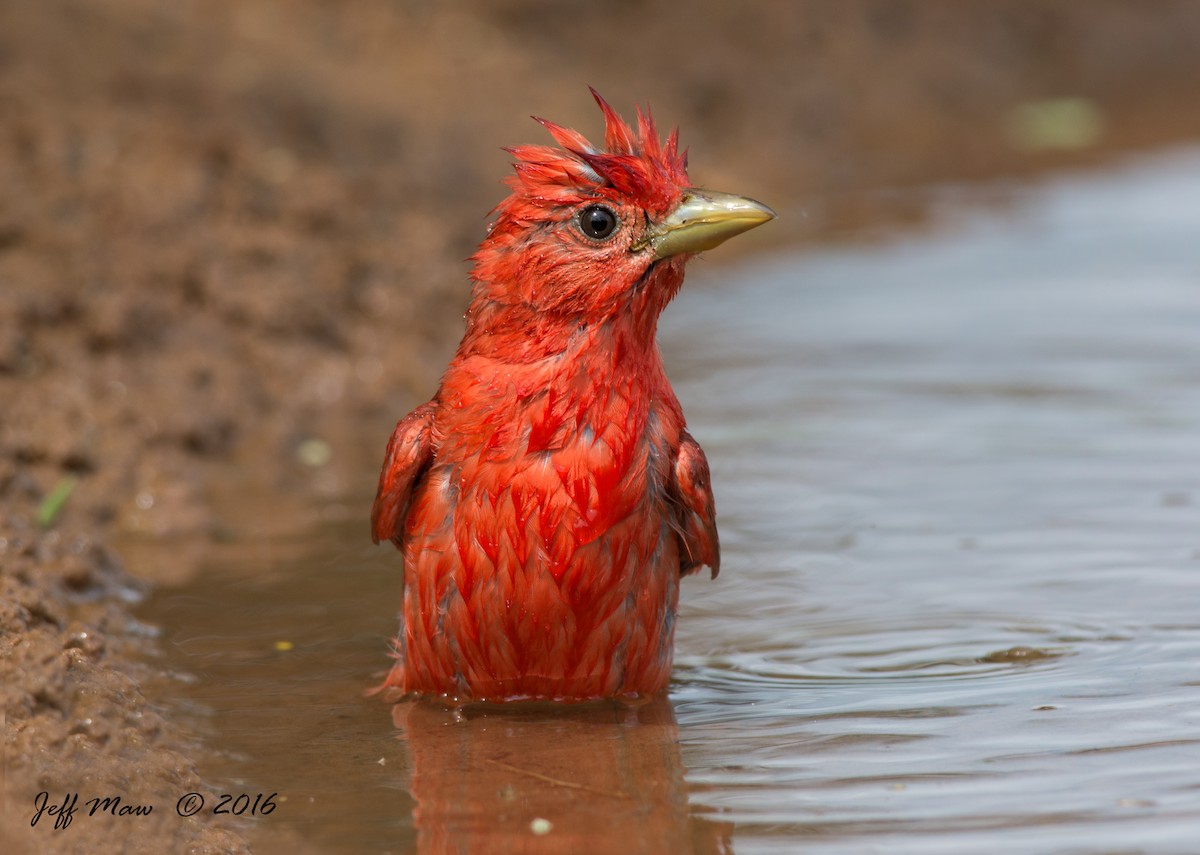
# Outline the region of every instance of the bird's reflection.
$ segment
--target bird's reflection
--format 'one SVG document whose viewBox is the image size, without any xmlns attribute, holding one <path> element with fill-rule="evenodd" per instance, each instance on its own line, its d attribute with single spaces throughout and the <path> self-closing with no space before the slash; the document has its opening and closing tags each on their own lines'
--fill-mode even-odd
<svg viewBox="0 0 1200 855">
<path fill-rule="evenodd" d="M 676 720 L 668 699 L 660 698 L 638 706 L 607 702 L 567 706 L 514 704 L 449 707 L 428 702 L 403 702 L 393 707 L 393 718 L 408 747 L 412 772 L 411 787 L 419 853 L 731 853 L 731 825 L 713 822 L 690 811 Z"/>
</svg>

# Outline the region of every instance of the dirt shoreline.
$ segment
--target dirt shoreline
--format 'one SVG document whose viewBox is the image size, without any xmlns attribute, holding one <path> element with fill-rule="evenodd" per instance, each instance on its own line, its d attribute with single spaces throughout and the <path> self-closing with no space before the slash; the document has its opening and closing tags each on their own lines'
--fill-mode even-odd
<svg viewBox="0 0 1200 855">
<path fill-rule="evenodd" d="M 594 83 L 623 112 L 648 99 L 664 124 L 680 124 L 698 182 L 763 198 L 782 211 L 781 227 L 733 249 L 743 252 L 851 232 L 865 223 L 920 219 L 921 206 L 895 190 L 938 181 L 983 179 L 1098 161 L 1119 152 L 1200 137 L 1200 114 L 1177 109 L 1200 79 L 1200 6 L 1186 2 L 920 4 L 888 1 L 783 3 L 754 18 L 716 1 L 695 4 L 685 21 L 647 13 L 628 0 L 606 11 L 511 0 L 438 7 L 364 1 L 352 17 L 319 0 L 164 4 L 146 0 L 53 0 L 0 6 L 0 469 L 0 663 L 5 755 L 0 845 L 5 851 L 248 852 L 239 827 L 206 814 L 183 820 L 174 805 L 187 792 L 212 793 L 194 769 L 203 746 L 147 703 L 139 688 L 155 633 L 130 617 L 139 592 L 187 578 L 224 525 L 213 498 L 232 477 L 271 485 L 279 499 L 259 511 L 285 533 L 299 522 L 286 496 L 342 491 L 378 457 L 391 424 L 432 384 L 458 332 L 466 291 L 464 258 L 477 242 L 507 166 L 499 145 L 542 139 L 531 111 L 595 134 L 599 124 L 583 84 Z M 48 812 L 31 828 L 40 791 L 51 801 L 114 795 L 155 806 L 150 816 L 76 815 L 71 828 L 56 832 Z M 1054 100 L 1069 97 L 1092 112 L 1093 138 L 1055 136 Z M 1013 117 L 1028 103 L 1046 107 L 1044 135 L 1014 133 Z M 172 547 L 140 562 L 112 547 L 139 539 Z M 379 449 L 356 446 L 363 424 L 379 425 Z"/>
</svg>

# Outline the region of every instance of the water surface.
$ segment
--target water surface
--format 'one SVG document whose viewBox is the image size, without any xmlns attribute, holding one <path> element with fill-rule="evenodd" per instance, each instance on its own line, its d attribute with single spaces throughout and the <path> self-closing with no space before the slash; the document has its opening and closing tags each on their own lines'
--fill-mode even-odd
<svg viewBox="0 0 1200 855">
<path fill-rule="evenodd" d="M 285 793 L 284 808 L 253 823 L 269 851 L 273 829 L 298 830 L 320 852 L 1120 852 L 1200 852 L 1200 204 L 1200 152 L 1185 150 L 1014 190 L 1002 212 L 976 204 L 969 190 L 949 192 L 928 232 L 781 256 L 742 270 L 698 262 L 660 330 L 669 372 L 713 468 L 724 554 L 721 578 L 685 582 L 670 702 L 644 707 L 522 712 L 387 706 L 360 694 L 381 673 L 399 599 L 398 556 L 363 544 L 374 472 L 363 472 L 363 493 L 320 504 L 329 520 L 286 551 L 255 542 L 187 589 L 160 592 L 144 615 L 163 628 L 167 655 L 180 680 L 164 690 L 220 753 L 206 771 L 232 789 Z"/>
</svg>

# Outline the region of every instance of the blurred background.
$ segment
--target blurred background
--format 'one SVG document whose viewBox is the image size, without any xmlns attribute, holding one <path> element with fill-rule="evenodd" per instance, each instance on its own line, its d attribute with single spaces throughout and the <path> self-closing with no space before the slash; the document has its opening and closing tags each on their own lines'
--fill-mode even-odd
<svg viewBox="0 0 1200 855">
<path fill-rule="evenodd" d="M 126 664 L 154 641 L 130 640 L 126 593 L 188 583 L 221 543 L 253 536 L 279 545 L 314 521 L 313 497 L 367 494 L 391 424 L 430 393 L 460 333 L 468 288 L 466 259 L 482 236 L 509 164 L 502 145 L 546 141 L 532 114 L 600 136 L 589 84 L 625 115 L 649 103 L 661 128 L 680 127 L 695 183 L 760 199 L 780 211 L 780 220 L 721 249 L 720 262 L 796 248 L 850 245 L 929 228 L 933 200 L 953 185 L 1003 209 L 1017 180 L 1111 163 L 1123 156 L 1200 139 L 1200 4 L 1186 0 L 1125 0 L 941 3 L 900 0 L 828 0 L 751 4 L 701 0 L 673 7 L 634 0 L 537 2 L 533 0 L 5 0 L 0 3 L 0 538 L 0 568 L 9 601 L 2 629 L 25 644 L 5 685 L 10 803 L 28 802 L 24 774 L 62 783 L 87 761 L 95 782 L 113 782 L 131 750 L 161 771 L 153 752 L 175 752 L 178 780 L 183 737 L 167 716 L 136 749 L 78 724 L 101 714 L 79 707 L 80 692 L 94 681 L 121 733 L 146 727 L 112 711 L 144 703 Z M 86 748 L 50 773 L 33 759 L 68 735 Z M 87 659 L 87 669 L 59 656 L 64 647 Z M 340 513 L 356 520 L 366 509 L 349 502 Z M 93 651 L 78 633 L 109 639 Z"/>
<path fill-rule="evenodd" d="M 88 472 L 79 494 L 135 530 L 203 529 L 211 521 L 193 500 L 194 463 L 253 448 L 255 459 L 286 460 L 309 437 L 328 438 L 367 417 L 390 421 L 402 393 L 425 394 L 456 339 L 467 288 L 465 260 L 481 237 L 508 165 L 500 146 L 546 138 L 530 114 L 599 134 L 589 83 L 625 112 L 650 103 L 662 127 L 680 126 L 695 182 L 764 199 L 783 213 L 779 223 L 730 246 L 726 256 L 921 222 L 930 184 L 988 180 L 1079 164 L 1200 134 L 1200 112 L 1190 108 L 1200 70 L 1200 9 L 1192 2 L 941 3 L 841 0 L 746 6 L 697 1 L 682 14 L 637 2 L 421 2 L 10 0 L 0 5 L 0 279 L 0 378 L 8 405 L 0 452 L 5 465 L 36 463 L 38 484 L 48 490 L 63 470 Z M 134 500 L 153 492 L 154 514 Z"/>
</svg>

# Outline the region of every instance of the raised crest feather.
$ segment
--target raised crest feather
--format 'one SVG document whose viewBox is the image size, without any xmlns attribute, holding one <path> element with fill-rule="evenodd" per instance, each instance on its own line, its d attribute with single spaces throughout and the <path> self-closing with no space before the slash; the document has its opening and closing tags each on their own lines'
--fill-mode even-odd
<svg viewBox="0 0 1200 855">
<path fill-rule="evenodd" d="M 547 130 L 559 147 L 526 144 L 504 149 L 514 156 L 514 173 L 506 182 L 514 195 L 500 203 L 496 210 L 501 219 L 506 215 L 520 218 L 524 207 L 531 204 L 539 208 L 547 205 L 574 204 L 584 198 L 599 194 L 608 188 L 628 197 L 650 210 L 664 210 L 676 202 L 681 188 L 689 185 L 686 170 L 686 155 L 678 153 L 678 131 L 672 131 L 664 143 L 659 137 L 650 109 L 637 108 L 636 132 L 596 91 L 591 89 L 605 119 L 605 149 L 600 149 L 579 132 L 536 116 L 532 117 Z"/>
</svg>

